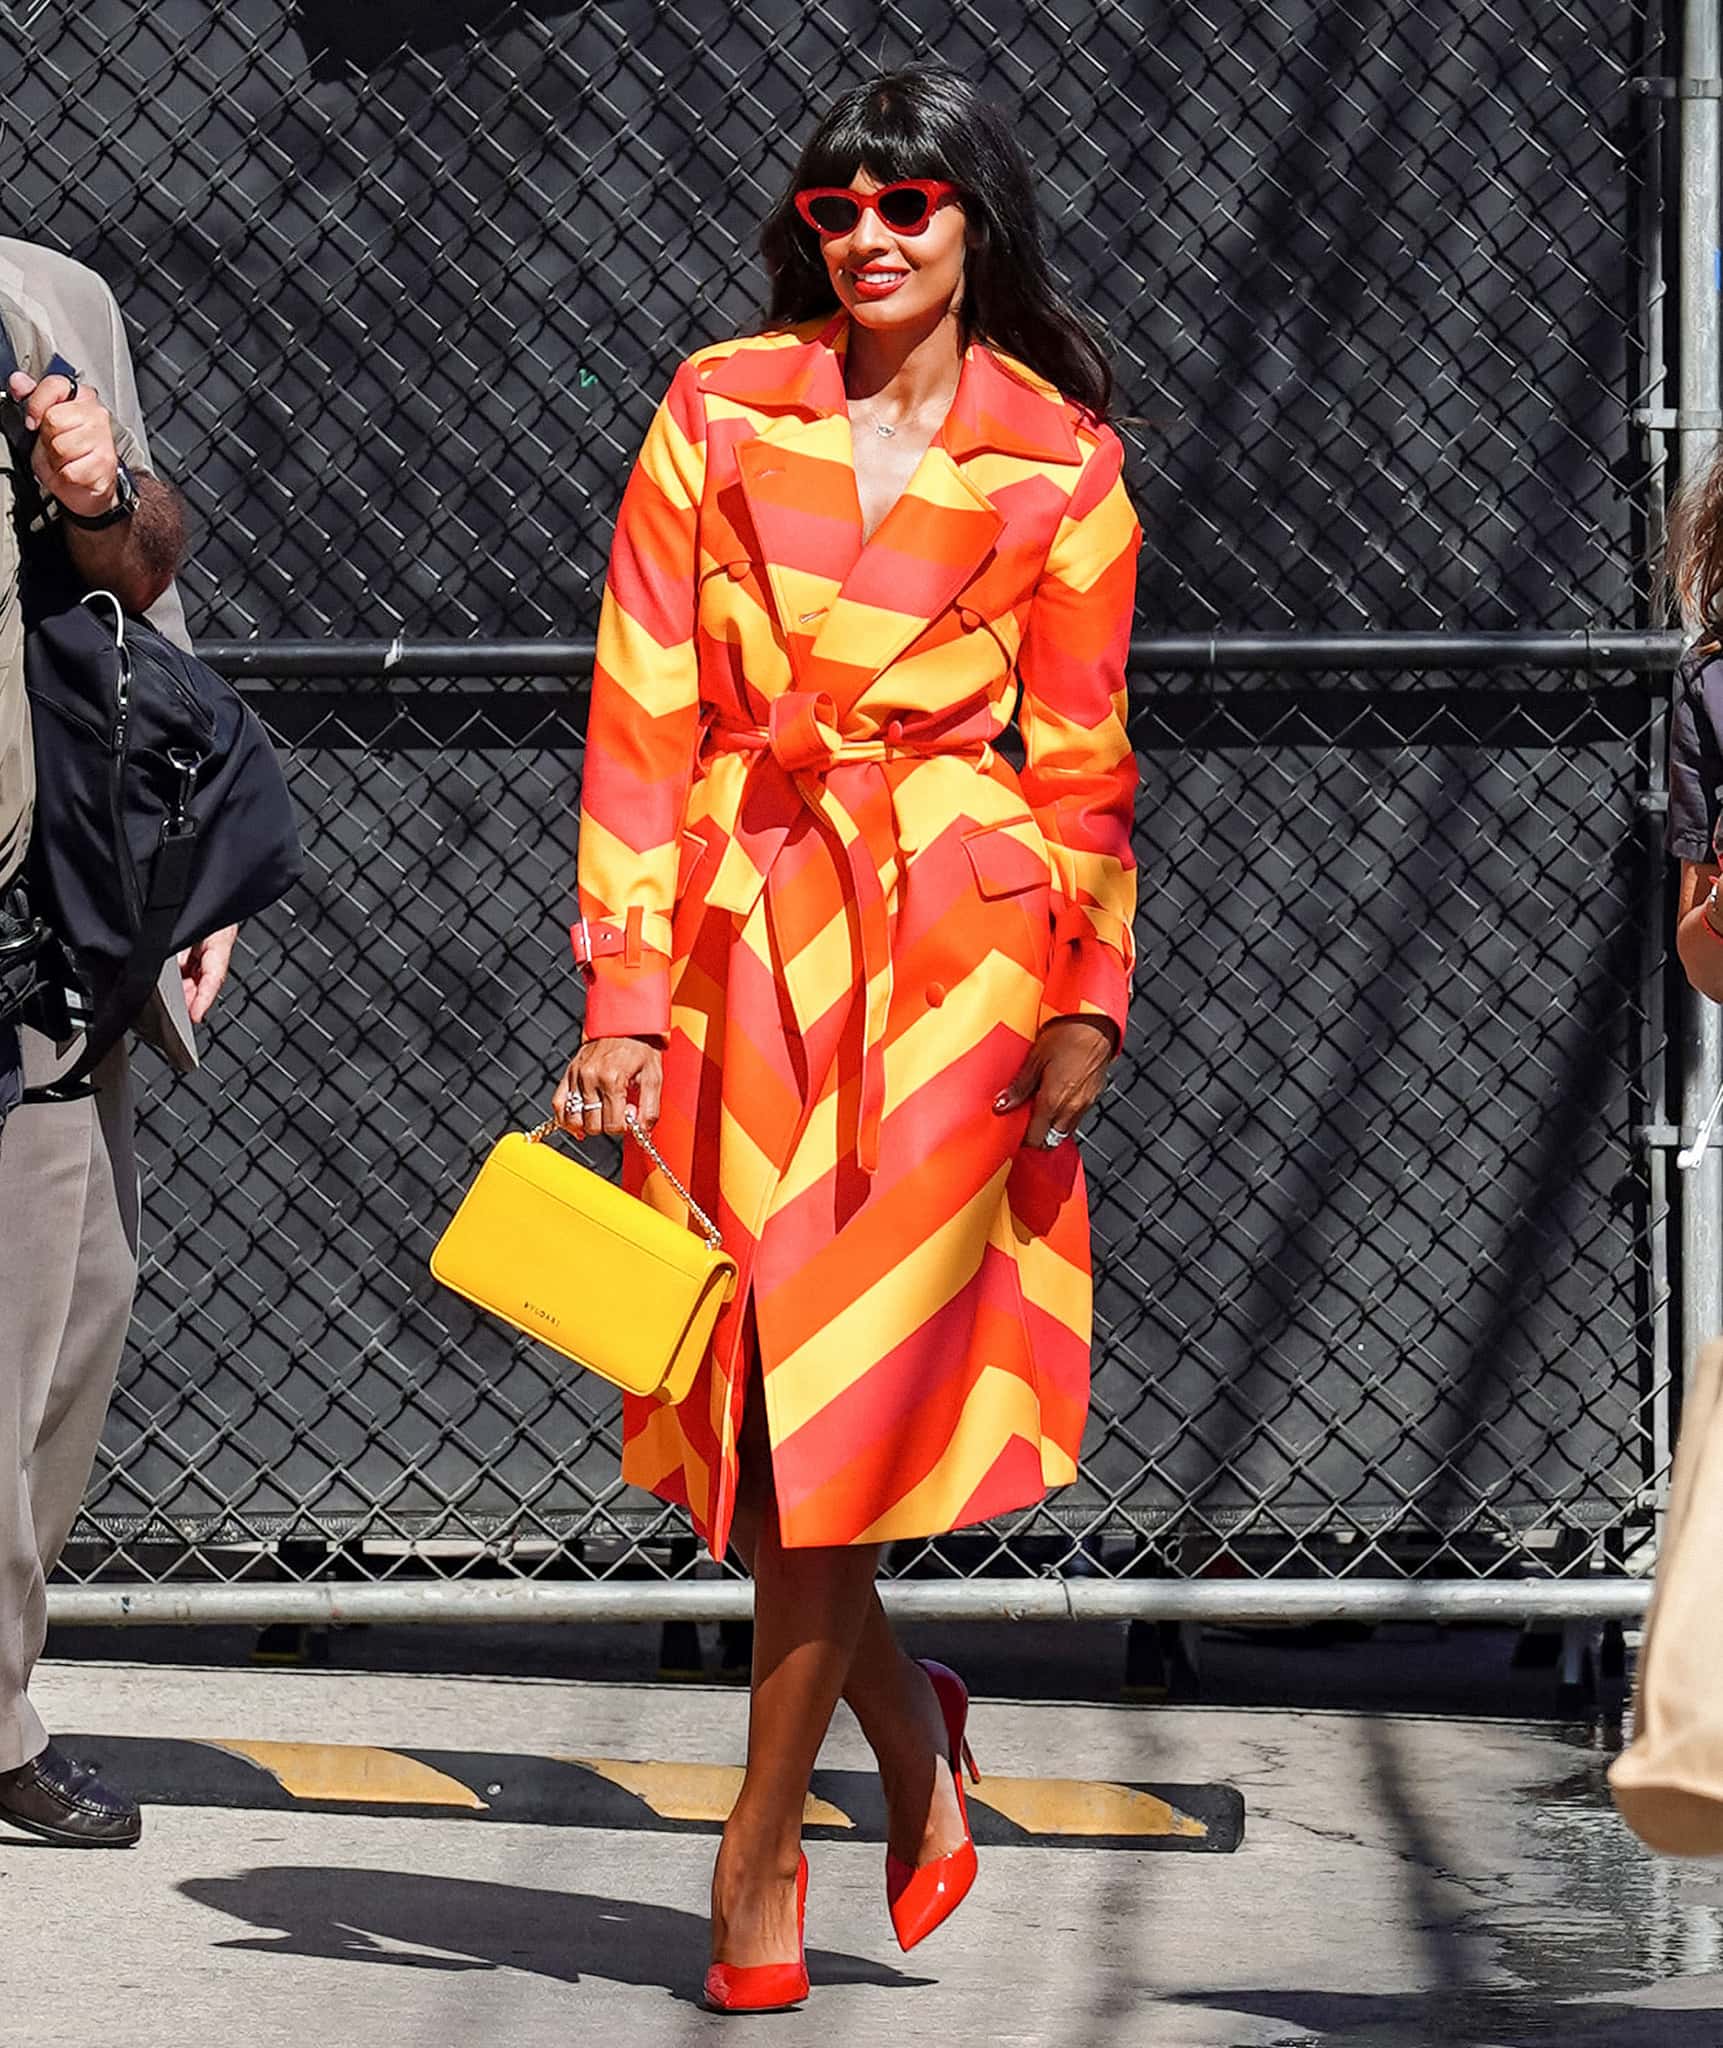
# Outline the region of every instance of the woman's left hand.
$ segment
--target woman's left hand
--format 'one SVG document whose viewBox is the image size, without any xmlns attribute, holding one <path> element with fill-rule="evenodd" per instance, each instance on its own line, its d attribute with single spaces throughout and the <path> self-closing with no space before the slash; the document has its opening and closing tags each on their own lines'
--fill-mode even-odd
<svg viewBox="0 0 1723 2048">
<path fill-rule="evenodd" d="M 1082 1017 L 1060 1017 L 1044 1025 L 1017 1076 L 994 1103 L 995 1114 L 1008 1115 L 1033 1099 L 1033 1109 L 1023 1143 L 1029 1149 L 1044 1148 L 1049 1128 L 1070 1134 L 1103 1092 L 1108 1068 L 1117 1050 L 1114 1030 L 1104 1021 Z"/>
</svg>

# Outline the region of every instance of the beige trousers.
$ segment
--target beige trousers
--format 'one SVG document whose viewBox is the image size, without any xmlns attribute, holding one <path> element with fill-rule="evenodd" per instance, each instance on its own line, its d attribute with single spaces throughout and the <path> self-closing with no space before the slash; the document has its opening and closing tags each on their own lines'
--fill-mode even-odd
<svg viewBox="0 0 1723 2048">
<path fill-rule="evenodd" d="M 28 1699 L 28 1685 L 46 1635 L 45 1590 L 87 1487 L 129 1325 L 137 1275 L 138 1187 L 134 1142 L 134 1103 L 127 1051 L 122 1046 L 98 1069 L 94 1100 L 21 1107 L 0 1132 L 0 1772 L 25 1762 L 45 1745 L 48 1734 Z M 26 1082 L 37 1085 L 69 1067 L 77 1047 L 58 1054 L 51 1041 L 29 1031 L 22 1033 Z"/>
</svg>

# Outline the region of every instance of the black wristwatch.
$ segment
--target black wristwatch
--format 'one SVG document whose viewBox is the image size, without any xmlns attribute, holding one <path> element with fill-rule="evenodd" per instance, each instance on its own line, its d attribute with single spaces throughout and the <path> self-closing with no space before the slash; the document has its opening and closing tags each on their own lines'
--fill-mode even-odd
<svg viewBox="0 0 1723 2048">
<path fill-rule="evenodd" d="M 74 512 L 58 501 L 60 516 L 83 531 L 100 531 L 132 518 L 139 500 L 138 484 L 123 461 L 117 468 L 114 503 L 105 511 L 95 515 L 85 515 Z"/>
</svg>

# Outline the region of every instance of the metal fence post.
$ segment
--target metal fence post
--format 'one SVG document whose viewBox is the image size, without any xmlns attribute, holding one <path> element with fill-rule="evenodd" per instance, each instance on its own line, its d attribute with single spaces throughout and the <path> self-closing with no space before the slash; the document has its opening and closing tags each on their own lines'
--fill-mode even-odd
<svg viewBox="0 0 1723 2048">
<path fill-rule="evenodd" d="M 1716 96 L 1723 71 L 1723 0 L 1686 0 L 1682 51 L 1678 460 L 1681 482 L 1690 483 L 1711 459 L 1723 389 L 1723 323 L 1720 319 L 1720 117 L 1723 105 Z M 1699 1344 L 1723 1331 L 1723 1153 L 1714 1145 L 1684 1178 L 1681 1200 L 1682 1360 L 1691 1360 Z M 1684 994 L 1681 1036 L 1681 1120 L 1688 1143 L 1723 1081 L 1723 1010 L 1690 990 Z"/>
</svg>

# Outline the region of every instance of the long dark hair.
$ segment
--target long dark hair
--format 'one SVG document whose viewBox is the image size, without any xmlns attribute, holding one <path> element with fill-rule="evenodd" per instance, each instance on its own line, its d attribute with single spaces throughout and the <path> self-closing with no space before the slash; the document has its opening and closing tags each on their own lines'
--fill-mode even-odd
<svg viewBox="0 0 1723 2048">
<path fill-rule="evenodd" d="M 1699 630 L 1694 652 L 1711 652 L 1723 646 L 1723 454 L 1721 450 L 1676 497 L 1669 508 L 1666 545 L 1654 599 L 1658 613 L 1670 606 L 1672 598 Z"/>
<path fill-rule="evenodd" d="M 1113 375 L 1101 346 L 1082 318 L 1063 300 L 1054 282 L 1041 239 L 1029 166 L 1005 119 L 965 77 L 947 69 L 917 66 L 882 75 L 844 95 L 829 109 L 805 145 L 790 185 L 763 224 L 760 247 L 772 283 L 767 316 L 772 325 L 792 325 L 835 310 L 839 305 L 815 235 L 795 211 L 794 193 L 808 186 L 847 186 L 860 168 L 882 183 L 904 178 L 939 178 L 957 186 L 975 242 L 968 248 L 961 311 L 963 344 L 978 339 L 1018 359 L 1099 420 L 1107 418 L 1113 399 Z"/>
</svg>

